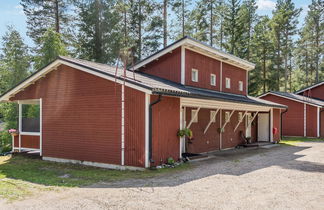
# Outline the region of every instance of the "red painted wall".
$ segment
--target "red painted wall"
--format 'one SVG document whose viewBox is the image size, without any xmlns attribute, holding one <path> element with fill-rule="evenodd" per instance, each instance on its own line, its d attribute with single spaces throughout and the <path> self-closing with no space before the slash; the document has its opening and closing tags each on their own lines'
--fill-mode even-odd
<svg viewBox="0 0 324 210">
<path fill-rule="evenodd" d="M 281 119 L 281 113 L 280 109 L 273 109 L 273 128 L 277 128 L 277 133 L 275 134 L 273 134 L 273 140 L 276 141 L 280 140 L 281 138 L 280 128 L 281 122 L 280 117 Z"/>
<path fill-rule="evenodd" d="M 206 133 L 204 135 L 204 131 L 210 120 L 210 113 L 211 109 L 200 109 L 199 113 L 198 114 L 198 122 L 196 123 L 192 123 L 191 127 L 190 128 L 193 132 L 193 140 L 189 144 L 187 139 L 186 142 L 186 151 L 190 153 L 199 153 L 212 151 L 221 149 L 220 148 L 220 135 L 218 131 L 218 129 L 220 126 L 220 113 L 219 111 L 216 117 L 216 122 L 212 123 Z M 186 121 L 187 125 L 190 122 L 191 118 L 191 114 L 192 108 L 186 108 Z M 217 110 L 212 110 L 215 111 Z"/>
<path fill-rule="evenodd" d="M 39 136 L 22 135 L 21 136 L 21 147 L 26 148 L 40 149 L 39 148 L 40 144 L 38 143 L 40 143 L 39 138 Z M 19 136 L 15 136 L 14 139 L 14 147 L 19 147 Z"/>
<path fill-rule="evenodd" d="M 125 164 L 127 165 L 143 167 L 145 166 L 145 93 L 139 91 L 125 86 L 125 147 Z"/>
<path fill-rule="evenodd" d="M 175 160 L 178 160 L 180 156 L 180 140 L 177 134 L 180 127 L 180 100 L 179 98 L 163 96 L 161 101 L 153 106 L 153 112 L 152 110 L 153 118 L 153 158 L 155 163 L 151 165 L 159 165 L 162 163 L 166 162 L 167 158 L 171 157 Z M 155 101 L 159 97 L 155 95 L 151 97 L 151 102 Z"/>
<path fill-rule="evenodd" d="M 324 137 L 324 110 L 323 112 L 324 109 L 320 109 L 323 111 L 319 114 L 321 115 L 320 121 L 321 119 L 320 128 L 321 129 L 320 136 L 323 137 Z"/>
<path fill-rule="evenodd" d="M 181 48 L 178 48 L 174 50 L 173 49 L 172 53 L 168 53 L 160 57 L 159 59 L 152 62 L 141 68 L 140 71 L 156 76 L 173 81 L 179 83 L 181 82 Z"/>
<path fill-rule="evenodd" d="M 185 56 L 186 54 L 185 63 L 186 61 L 185 67 L 186 65 L 185 84 L 187 85 L 196 87 L 205 88 L 218 91 L 220 90 L 220 61 L 211 58 L 206 56 L 187 49 L 186 48 Z M 193 68 L 198 70 L 198 82 L 193 82 L 192 80 L 191 73 Z M 210 75 L 215 73 L 216 77 L 216 86 L 214 86 L 210 85 Z"/>
<path fill-rule="evenodd" d="M 305 96 L 319 99 L 324 100 L 324 84 L 321 85 L 316 87 L 315 87 L 309 90 L 307 90 L 303 92 L 299 93 L 299 95 L 303 95 Z"/>
<path fill-rule="evenodd" d="M 116 164 L 120 164 L 121 156 L 121 99 L 121 87 L 109 81 L 69 67 L 61 65 L 57 70 L 50 73 L 44 78 L 38 81 L 15 96 L 12 100 L 43 98 L 43 156 L 70 159 Z"/>
<path fill-rule="evenodd" d="M 308 105 L 306 105 L 306 111 L 307 109 L 306 116 L 306 136 L 311 137 L 317 137 L 317 107 L 312 106 Z"/>
<path fill-rule="evenodd" d="M 223 92 L 227 92 L 237 94 L 247 95 L 246 84 L 246 79 L 247 71 L 231 65 L 229 64 L 223 63 L 223 68 L 222 73 L 223 71 L 222 82 L 222 90 Z M 230 89 L 227 89 L 226 86 L 226 77 L 230 78 L 231 80 L 231 85 Z M 239 81 L 242 81 L 243 83 L 243 91 L 239 91 Z"/>
<path fill-rule="evenodd" d="M 288 110 L 287 112 L 283 114 L 282 124 L 283 134 L 285 136 L 304 136 L 304 104 L 299 102 L 294 101 L 280 97 L 273 95 L 269 94 L 261 98 L 267 100 L 288 106 Z"/>
<path fill-rule="evenodd" d="M 243 131 L 245 135 L 245 121 L 241 122 L 239 126 L 235 132 L 234 131 L 236 124 L 237 126 L 238 120 L 238 111 L 235 111 L 230 119 L 230 122 L 228 122 L 224 129 L 224 131 L 222 134 L 222 149 L 231 148 L 232 148 L 240 144 L 244 143 L 244 141 L 241 137 L 240 135 L 240 131 Z M 224 125 L 225 121 L 225 112 L 227 111 L 231 112 L 231 110 L 222 110 L 222 125 Z"/>
</svg>

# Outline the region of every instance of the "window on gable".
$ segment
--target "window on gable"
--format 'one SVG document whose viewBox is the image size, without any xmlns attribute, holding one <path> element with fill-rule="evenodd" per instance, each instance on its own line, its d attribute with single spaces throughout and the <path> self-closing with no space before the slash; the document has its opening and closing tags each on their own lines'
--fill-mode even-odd
<svg viewBox="0 0 324 210">
<path fill-rule="evenodd" d="M 231 82 L 230 78 L 226 78 L 226 88 L 230 89 L 231 87 Z"/>
<path fill-rule="evenodd" d="M 241 81 L 239 81 L 239 91 L 243 91 L 243 82 Z"/>
<path fill-rule="evenodd" d="M 210 121 L 212 122 L 216 122 L 216 117 L 215 114 L 216 116 L 216 111 L 210 111 Z"/>
<path fill-rule="evenodd" d="M 191 119 L 194 119 L 192 121 L 193 123 L 197 123 L 198 121 L 198 113 L 196 117 L 196 114 L 198 110 L 191 110 Z"/>
<path fill-rule="evenodd" d="M 216 75 L 215 74 L 211 74 L 210 77 L 210 85 L 215 86 L 216 86 Z"/>
<path fill-rule="evenodd" d="M 193 83 L 194 82 L 198 82 L 198 70 L 196 69 L 192 69 L 192 76 L 191 74 L 192 78 Z"/>
</svg>

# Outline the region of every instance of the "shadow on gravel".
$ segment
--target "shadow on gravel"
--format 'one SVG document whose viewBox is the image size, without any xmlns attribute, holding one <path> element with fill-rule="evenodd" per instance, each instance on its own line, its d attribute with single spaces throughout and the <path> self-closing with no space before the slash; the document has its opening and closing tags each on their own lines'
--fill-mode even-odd
<svg viewBox="0 0 324 210">
<path fill-rule="evenodd" d="M 156 187 L 177 186 L 192 181 L 220 174 L 236 176 L 243 175 L 258 170 L 270 167 L 277 166 L 285 169 L 303 171 L 305 172 L 324 173 L 324 164 L 300 160 L 297 159 L 304 157 L 306 155 L 299 154 L 313 147 L 303 146 L 280 145 L 269 149 L 257 148 L 259 149 L 238 149 L 220 152 L 216 152 L 211 159 L 193 163 L 194 168 L 190 170 L 184 171 L 167 176 L 163 176 L 147 179 L 134 179 L 113 183 L 102 183 L 90 186 L 90 187 L 101 188 L 114 187 L 114 188 L 137 187 Z M 324 142 L 315 142 L 320 143 L 324 146 Z"/>
</svg>

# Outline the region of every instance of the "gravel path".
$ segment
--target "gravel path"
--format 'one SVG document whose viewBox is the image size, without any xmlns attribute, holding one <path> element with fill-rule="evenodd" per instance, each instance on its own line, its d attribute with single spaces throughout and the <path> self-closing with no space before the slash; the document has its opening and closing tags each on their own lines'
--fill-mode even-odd
<svg viewBox="0 0 324 210">
<path fill-rule="evenodd" d="M 2 203 L 3 209 L 114 209 L 324 209 L 324 142 L 311 143 L 301 143 L 297 146 L 279 146 L 267 149 L 243 149 L 216 153 L 214 158 L 203 161 L 192 163 L 196 166 L 190 170 L 170 175 L 140 180 L 129 180 L 113 183 L 102 183 L 83 188 L 75 188 L 57 192 L 44 192 L 27 200 L 6 204 Z"/>
</svg>

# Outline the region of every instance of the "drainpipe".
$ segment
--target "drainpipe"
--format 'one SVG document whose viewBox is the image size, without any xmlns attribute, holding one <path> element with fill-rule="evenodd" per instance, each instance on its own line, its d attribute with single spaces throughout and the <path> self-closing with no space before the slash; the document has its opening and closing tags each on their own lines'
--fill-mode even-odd
<svg viewBox="0 0 324 210">
<path fill-rule="evenodd" d="M 158 99 L 149 104 L 149 159 L 150 163 L 154 163 L 152 152 L 152 141 L 153 143 L 152 132 L 153 128 L 152 123 L 153 125 L 152 120 L 153 122 L 152 108 L 153 106 L 161 101 L 162 96 L 160 95 L 159 95 Z"/>
<path fill-rule="evenodd" d="M 282 132 L 283 134 L 282 129 L 283 125 L 282 121 L 284 112 L 285 114 L 288 110 L 288 108 L 285 108 L 287 109 L 283 112 L 281 112 L 281 117 L 280 121 L 281 119 L 281 125 L 280 123 L 281 126 L 280 128 L 281 140 L 283 136 Z"/>
</svg>

